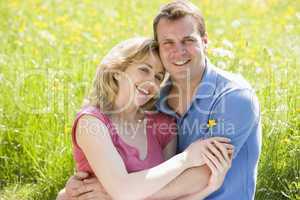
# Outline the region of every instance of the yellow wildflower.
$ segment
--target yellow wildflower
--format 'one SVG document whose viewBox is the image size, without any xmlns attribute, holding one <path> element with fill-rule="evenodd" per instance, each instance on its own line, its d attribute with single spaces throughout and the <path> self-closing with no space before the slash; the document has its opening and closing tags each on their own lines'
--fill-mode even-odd
<svg viewBox="0 0 300 200">
<path fill-rule="evenodd" d="M 207 123 L 208 128 L 211 128 L 217 125 L 217 124 L 216 120 L 212 119 L 208 120 L 208 125 Z"/>
</svg>

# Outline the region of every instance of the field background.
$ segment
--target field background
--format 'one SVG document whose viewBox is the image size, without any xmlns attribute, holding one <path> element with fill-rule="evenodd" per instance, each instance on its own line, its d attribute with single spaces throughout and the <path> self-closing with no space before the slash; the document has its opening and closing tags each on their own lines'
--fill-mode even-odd
<svg viewBox="0 0 300 200">
<path fill-rule="evenodd" d="M 74 171 L 70 140 L 70 130 L 72 121 L 91 83 L 97 64 L 105 53 L 116 43 L 130 37 L 139 35 L 152 36 L 152 20 L 160 5 L 166 1 L 153 0 L 149 1 L 101 0 L 78 0 L 74 1 L 52 0 L 39 1 L 29 0 L 0 0 L 0 200 L 48 200 L 55 199 L 56 194 Z M 260 200 L 271 199 L 275 200 L 300 199 L 300 69 L 299 61 L 300 53 L 300 0 L 203 0 L 193 2 L 199 6 L 206 18 L 209 37 L 209 56 L 214 64 L 223 69 L 241 74 L 250 81 L 257 92 L 262 108 L 263 132 L 263 151 L 260 160 L 256 198 Z"/>
</svg>

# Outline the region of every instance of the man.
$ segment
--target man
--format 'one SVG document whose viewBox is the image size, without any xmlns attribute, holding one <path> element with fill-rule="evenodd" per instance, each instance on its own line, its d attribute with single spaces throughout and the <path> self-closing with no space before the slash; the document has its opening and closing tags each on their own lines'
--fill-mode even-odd
<svg viewBox="0 0 300 200">
<path fill-rule="evenodd" d="M 162 91 L 157 106 L 158 110 L 176 117 L 178 129 L 178 152 L 183 151 L 190 144 L 198 139 L 216 136 L 229 137 L 235 148 L 232 165 L 221 188 L 205 199 L 212 200 L 246 200 L 254 199 L 258 163 L 261 147 L 261 130 L 259 106 L 255 94 L 248 83 L 241 77 L 215 68 L 209 61 L 205 53 L 208 40 L 204 20 L 198 9 L 188 1 L 174 1 L 162 7 L 153 22 L 154 37 L 158 44 L 161 59 L 170 76 L 166 86 Z M 188 170 L 178 177 L 158 193 L 152 196 L 156 199 L 171 199 L 192 193 L 197 189 L 197 178 L 208 178 L 210 173 L 206 165 Z M 78 175 L 71 178 L 67 188 L 74 197 L 94 195 L 96 199 L 103 195 L 107 195 L 104 191 L 100 191 L 99 183 L 94 181 L 91 185 L 78 180 L 84 179 L 86 175 Z M 108 195 L 101 199 L 109 198 Z"/>
</svg>

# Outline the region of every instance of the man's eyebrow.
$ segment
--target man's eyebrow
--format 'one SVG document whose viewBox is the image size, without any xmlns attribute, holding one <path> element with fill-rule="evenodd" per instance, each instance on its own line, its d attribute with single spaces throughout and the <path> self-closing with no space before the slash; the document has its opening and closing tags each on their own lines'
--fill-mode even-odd
<svg viewBox="0 0 300 200">
<path fill-rule="evenodd" d="M 187 35 L 189 36 L 185 36 L 184 39 L 194 39 L 196 38 L 192 35 Z"/>
<path fill-rule="evenodd" d="M 173 40 L 170 38 L 163 38 L 163 40 Z"/>
<path fill-rule="evenodd" d="M 174 41 L 170 38 L 162 38 L 161 40 L 162 42 L 169 41 Z"/>
</svg>

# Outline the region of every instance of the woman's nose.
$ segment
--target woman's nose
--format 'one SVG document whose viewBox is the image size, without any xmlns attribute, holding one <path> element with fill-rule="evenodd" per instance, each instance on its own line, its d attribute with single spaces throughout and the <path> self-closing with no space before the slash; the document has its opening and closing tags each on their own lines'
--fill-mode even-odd
<svg viewBox="0 0 300 200">
<path fill-rule="evenodd" d="M 159 89 L 159 85 L 156 84 L 155 79 L 154 77 L 153 79 L 149 80 L 146 81 L 141 84 L 141 87 L 146 90 L 151 94 L 152 94 L 156 93 Z"/>
</svg>

